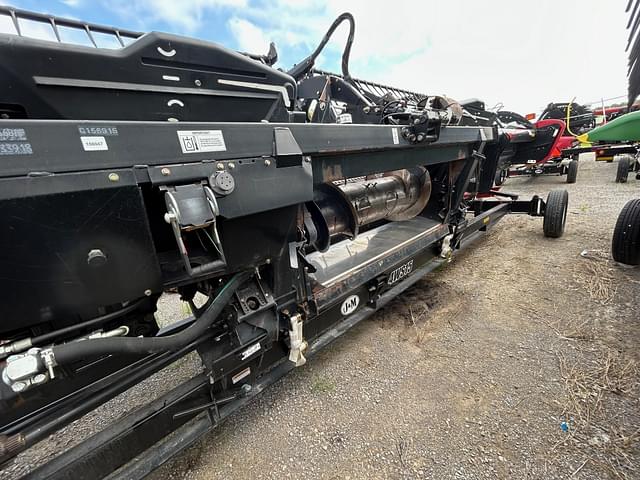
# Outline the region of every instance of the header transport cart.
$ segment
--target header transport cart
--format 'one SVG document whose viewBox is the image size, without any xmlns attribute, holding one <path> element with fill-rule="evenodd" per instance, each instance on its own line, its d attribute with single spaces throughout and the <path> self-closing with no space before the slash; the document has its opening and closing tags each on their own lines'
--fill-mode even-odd
<svg viewBox="0 0 640 480">
<path fill-rule="evenodd" d="M 575 142 L 575 136 L 569 132 L 576 131 L 582 132 L 592 127 L 595 122 L 593 112 L 580 104 L 571 103 L 550 103 L 541 114 L 537 122 L 532 123 L 526 118 L 519 115 L 511 114 L 512 120 L 509 126 L 524 129 L 529 129 L 533 138 L 517 149 L 514 155 L 505 162 L 501 163 L 494 183 L 499 187 L 508 177 L 525 176 L 556 175 L 566 175 L 566 183 L 573 183 L 577 182 L 578 166 L 578 154 L 569 155 L 565 153 Z M 573 129 L 568 128 L 567 121 Z"/>
<path fill-rule="evenodd" d="M 578 166 L 578 159 L 563 157 L 561 151 L 573 142 L 573 137 L 564 136 L 565 124 L 562 120 L 551 119 L 540 120 L 534 124 L 535 132 L 535 140 L 521 148 L 503 171 L 503 177 L 551 175 L 566 175 L 566 183 L 573 183 L 577 182 Z"/>
<path fill-rule="evenodd" d="M 530 126 L 536 129 L 536 135 L 547 139 L 539 141 L 546 146 L 542 149 L 537 149 L 532 145 L 527 147 L 517 156 L 513 159 L 511 164 L 501 172 L 502 179 L 497 177 L 495 185 L 500 185 L 506 177 L 517 176 L 566 175 L 566 183 L 575 183 L 577 179 L 579 155 L 583 153 L 594 153 L 596 160 L 612 162 L 615 156 L 623 154 L 636 154 L 636 145 L 627 141 L 601 140 L 591 140 L 593 144 L 585 145 L 588 133 L 596 126 L 596 113 L 587 107 L 573 102 L 566 103 L 550 103 L 541 114 L 538 121 Z M 621 116 L 621 107 L 602 109 L 607 119 L 613 121 Z"/>
<path fill-rule="evenodd" d="M 239 53 L 208 42 L 156 32 L 144 34 L 0 7 L 0 25 L 9 32 L 0 35 L 0 246 L 0 359 L 0 458 L 3 463 L 194 350 L 202 360 L 201 372 L 36 469 L 33 478 L 141 478 L 212 428 L 267 387 L 438 266 L 512 212 L 542 217 L 545 236 L 558 237 L 563 234 L 569 194 L 562 190 L 524 200 L 515 195 L 491 192 L 498 161 L 512 149 L 511 137 L 490 114 L 446 99 L 352 78 L 348 58 L 355 33 L 354 18 L 346 12 L 335 21 L 315 51 L 287 72 L 272 68 L 278 56 L 274 46 L 264 56 Z M 194 316 L 159 330 L 154 317 L 158 298 L 166 289 L 176 289 L 191 306 Z M 314 70 L 314 61 L 341 22 L 350 24 L 340 75 Z"/>
</svg>

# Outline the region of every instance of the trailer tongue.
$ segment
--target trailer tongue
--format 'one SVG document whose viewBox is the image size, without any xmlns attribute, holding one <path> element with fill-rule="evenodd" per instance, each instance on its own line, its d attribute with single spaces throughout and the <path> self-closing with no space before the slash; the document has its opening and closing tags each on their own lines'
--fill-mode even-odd
<svg viewBox="0 0 640 480">
<path fill-rule="evenodd" d="M 478 101 L 466 104 L 352 78 L 347 66 L 355 26 L 350 13 L 339 17 L 314 53 L 287 73 L 274 69 L 275 48 L 264 56 L 241 54 L 207 42 L 159 33 L 142 34 L 0 7 L 0 24 L 14 26 L 0 37 L 0 212 L 3 221 L 0 256 L 1 327 L 0 362 L 0 457 L 3 463 L 194 350 L 202 361 L 202 372 L 31 472 L 36 478 L 140 478 L 197 439 L 268 386 L 452 256 L 510 212 L 544 217 L 544 235 L 557 238 L 565 231 L 567 192 L 553 191 L 546 201 L 536 196 L 526 200 L 492 189 L 498 163 L 536 136 L 527 131 L 515 135 Z M 333 31 L 344 20 L 352 26 L 339 75 L 315 70 L 312 64 Z M 166 289 L 177 289 L 194 315 L 161 330 L 154 317 L 157 300 Z M 20 27 L 27 20 L 51 31 L 50 40 L 29 38 Z M 69 32 L 88 38 L 84 45 L 68 43 Z M 102 48 L 96 38 L 111 37 L 113 49 Z"/>
</svg>

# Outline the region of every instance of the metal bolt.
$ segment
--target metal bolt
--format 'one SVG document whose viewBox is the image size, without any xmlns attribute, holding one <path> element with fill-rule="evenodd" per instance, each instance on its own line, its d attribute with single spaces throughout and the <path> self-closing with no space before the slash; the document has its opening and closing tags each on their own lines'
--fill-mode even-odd
<svg viewBox="0 0 640 480">
<path fill-rule="evenodd" d="M 311 157 L 309 156 L 305 156 L 304 159 L 305 162 L 310 163 L 311 161 Z"/>
<path fill-rule="evenodd" d="M 264 161 L 264 165 L 268 167 L 271 165 L 271 160 L 267 159 Z"/>
<path fill-rule="evenodd" d="M 144 292 L 145 296 L 151 296 L 152 292 L 150 289 L 146 289 Z"/>
<path fill-rule="evenodd" d="M 195 82 L 194 82 L 197 87 L 200 87 L 202 84 L 201 80 L 197 79 L 196 78 Z"/>
<path fill-rule="evenodd" d="M 25 390 L 27 386 L 27 384 L 23 382 L 16 382 L 11 385 L 12 390 L 17 393 L 21 392 Z"/>
<path fill-rule="evenodd" d="M 231 161 L 228 165 L 228 168 L 231 170 L 235 169 L 235 164 L 232 162 Z"/>
<path fill-rule="evenodd" d="M 161 174 L 164 176 L 169 176 L 171 174 L 171 170 L 170 169 L 165 167 L 161 169 Z"/>
<path fill-rule="evenodd" d="M 271 263 L 271 259 L 269 258 L 267 258 L 265 262 L 266 264 L 270 264 Z"/>
<path fill-rule="evenodd" d="M 88 253 L 87 260 L 87 264 L 92 267 L 99 267 L 105 264 L 107 260 L 107 257 L 101 249 L 91 249 Z"/>
<path fill-rule="evenodd" d="M 108 176 L 109 181 L 114 182 L 120 181 L 119 180 L 120 176 L 116 173 L 110 173 Z"/>
<path fill-rule="evenodd" d="M 225 167 L 223 163 L 219 162 L 221 163 L 218 163 L 216 167 L 218 171 L 219 170 L 224 170 Z"/>
</svg>

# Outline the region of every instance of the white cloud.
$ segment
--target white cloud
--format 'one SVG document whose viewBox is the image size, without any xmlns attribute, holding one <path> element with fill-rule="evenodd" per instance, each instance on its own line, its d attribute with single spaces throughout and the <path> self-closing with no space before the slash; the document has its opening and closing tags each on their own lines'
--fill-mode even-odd
<svg viewBox="0 0 640 480">
<path fill-rule="evenodd" d="M 574 97 L 583 102 L 621 95 L 626 92 L 626 40 L 624 3 L 598 0 L 538 0 L 534 2 L 451 0 L 393 0 L 325 0 L 104 0 L 106 6 L 132 18 L 160 21 L 171 26 L 174 32 L 192 34 L 206 25 L 206 17 L 224 12 L 228 27 L 235 38 L 238 48 L 255 53 L 265 53 L 270 40 L 276 42 L 281 55 L 292 47 L 310 52 L 314 49 L 333 20 L 344 11 L 352 12 L 356 21 L 356 36 L 351 55 L 351 72 L 354 76 L 432 94 L 445 94 L 460 99 L 479 97 L 490 106 L 502 101 L 506 108 L 524 113 L 539 110 L 552 101 L 567 101 Z M 323 68 L 339 68 L 333 60 L 341 54 L 348 32 L 346 24 L 341 26 L 323 54 Z"/>
<path fill-rule="evenodd" d="M 234 17 L 228 21 L 228 25 L 232 33 L 237 40 L 238 44 L 240 50 L 251 53 L 263 54 L 267 52 L 270 40 L 262 29 L 247 20 Z"/>
<path fill-rule="evenodd" d="M 508 108 L 524 113 L 539 110 L 552 101 L 568 101 L 576 95 L 578 101 L 590 101 L 626 93 L 626 42 L 624 2 L 604 2 L 600 0 L 539 0 L 535 2 L 514 2 L 510 0 L 494 0 L 490 2 L 455 0 L 442 1 L 382 0 L 327 0 L 321 3 L 308 0 L 278 0 L 270 6 L 257 11 L 248 8 L 244 13 L 271 25 L 263 34 L 277 40 L 280 52 L 288 47 L 282 32 L 288 32 L 311 51 L 334 19 L 345 10 L 353 13 L 356 21 L 356 34 L 351 57 L 351 72 L 354 76 L 434 94 L 444 93 L 459 99 L 479 97 L 491 106 L 501 101 Z M 335 53 L 342 51 L 348 29 L 342 25 L 327 48 Z"/>
<path fill-rule="evenodd" d="M 172 26 L 177 33 L 189 33 L 194 32 L 202 26 L 204 17 L 207 12 L 222 8 L 239 9 L 247 6 L 247 0 L 126 0 L 110 0 L 104 4 L 109 9 L 115 10 L 123 16 L 135 19 L 142 23 L 146 21 L 159 21 Z"/>
<path fill-rule="evenodd" d="M 75 8 L 76 7 L 80 6 L 82 2 L 82 0 L 60 0 L 61 2 L 62 3 L 69 7 Z"/>
</svg>

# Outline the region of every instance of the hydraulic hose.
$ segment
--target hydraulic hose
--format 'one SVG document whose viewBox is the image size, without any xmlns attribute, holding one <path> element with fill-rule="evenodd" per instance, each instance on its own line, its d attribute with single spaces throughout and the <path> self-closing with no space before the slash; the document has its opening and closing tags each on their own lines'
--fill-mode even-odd
<svg viewBox="0 0 640 480">
<path fill-rule="evenodd" d="M 23 351 L 35 346 L 41 346 L 52 342 L 56 339 L 74 332 L 81 329 L 88 328 L 116 319 L 129 313 L 135 310 L 148 300 L 147 298 L 142 298 L 117 311 L 104 315 L 79 323 L 74 324 L 64 328 L 56 330 L 31 338 L 27 338 L 15 341 L 11 343 L 0 346 L 0 358 L 6 355 Z"/>
<path fill-rule="evenodd" d="M 100 325 L 106 322 L 116 319 L 129 313 L 135 310 L 143 304 L 148 298 L 142 298 L 117 311 L 76 324 L 61 329 L 55 330 L 33 338 L 31 340 L 32 345 L 39 346 L 51 341 L 62 336 L 83 328 L 88 328 L 96 325 Z"/>
<path fill-rule="evenodd" d="M 191 326 L 176 334 L 164 337 L 149 337 L 145 338 L 131 337 L 100 338 L 68 343 L 52 347 L 51 350 L 56 363 L 60 365 L 70 363 L 85 358 L 111 354 L 134 355 L 139 355 L 176 350 L 198 339 L 213 323 L 232 298 L 237 289 L 252 275 L 251 270 L 235 274 L 223 288 L 211 304 Z"/>
<path fill-rule="evenodd" d="M 299 80 L 313 68 L 316 59 L 328 42 L 330 38 L 341 23 L 346 20 L 349 22 L 350 26 L 348 38 L 342 56 L 342 74 L 345 80 L 351 82 L 351 77 L 349 71 L 349 57 L 355 34 L 355 20 L 351 13 L 345 12 L 338 17 L 333 23 L 328 30 L 317 47 L 312 54 L 291 69 L 288 72 L 294 79 Z"/>
</svg>

